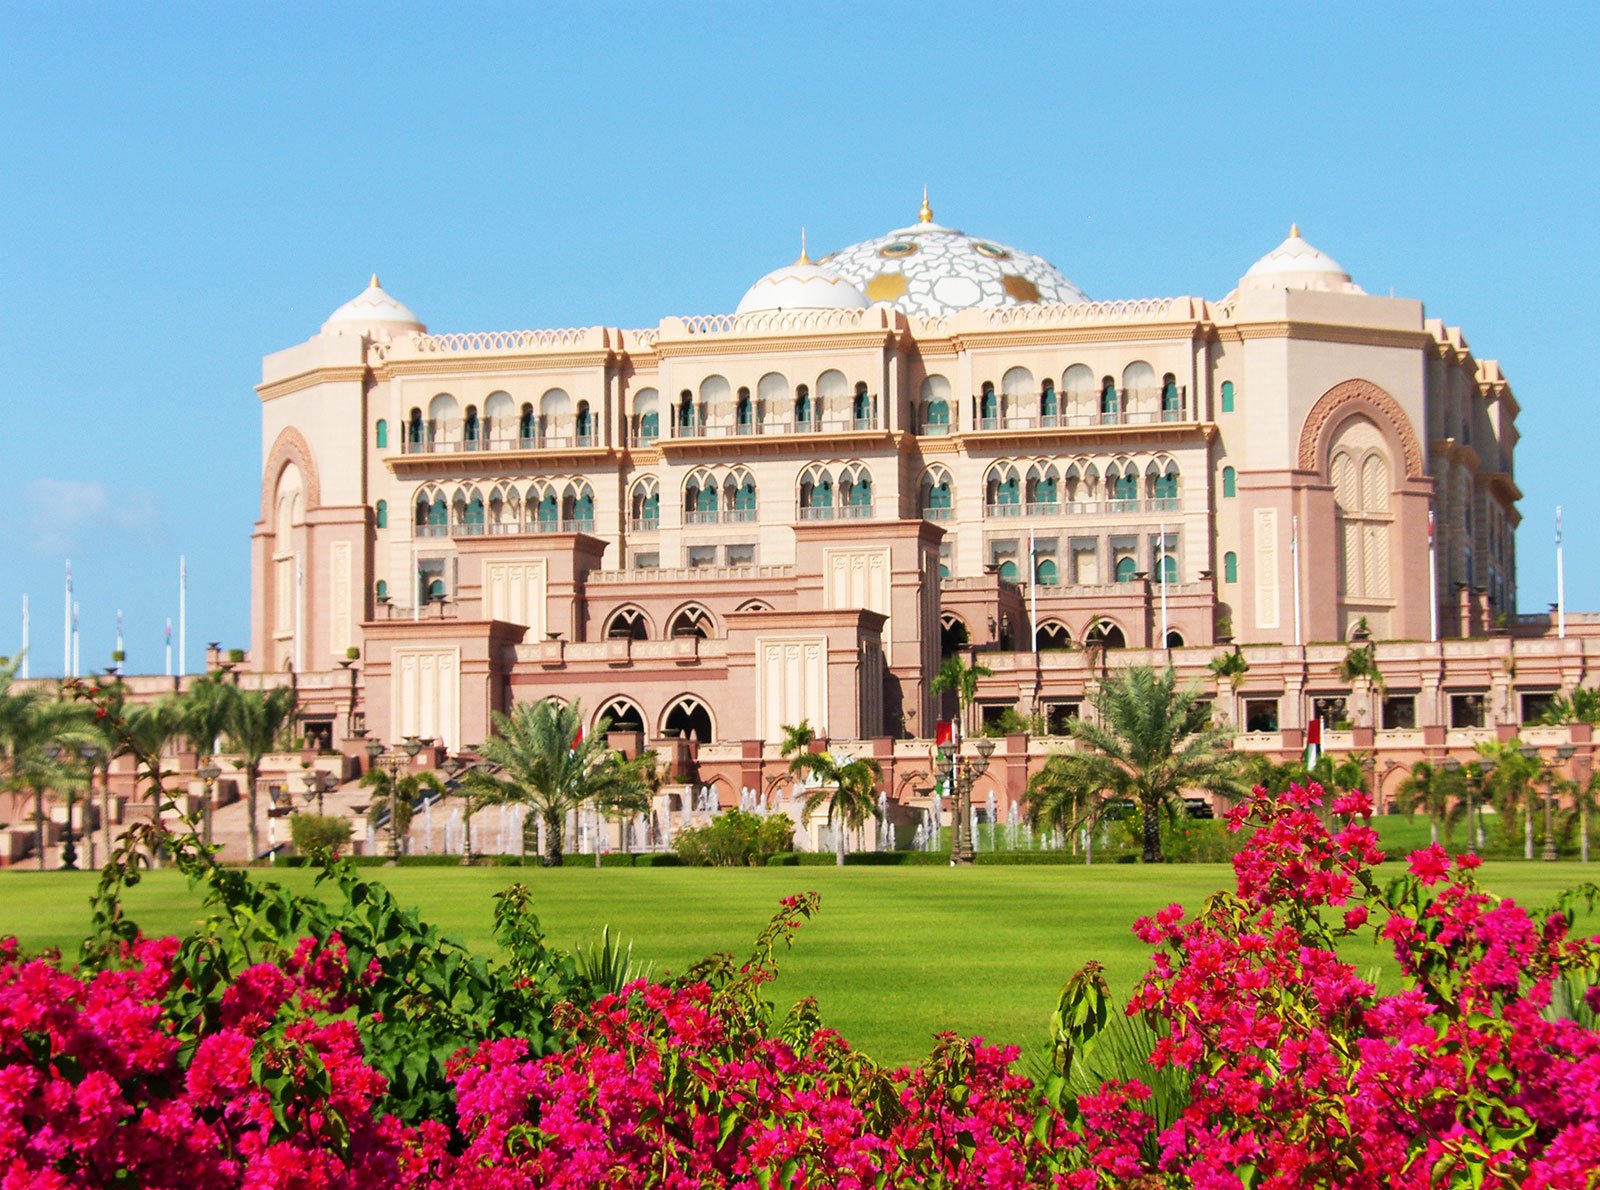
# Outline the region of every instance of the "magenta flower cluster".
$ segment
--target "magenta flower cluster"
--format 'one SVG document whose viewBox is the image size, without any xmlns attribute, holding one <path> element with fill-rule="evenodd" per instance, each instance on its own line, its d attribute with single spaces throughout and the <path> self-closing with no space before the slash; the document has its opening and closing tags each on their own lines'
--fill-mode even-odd
<svg viewBox="0 0 1600 1190">
<path fill-rule="evenodd" d="M 1317 788 L 1257 796 L 1233 815 L 1233 828 L 1252 831 L 1236 860 L 1237 890 L 1214 895 L 1193 915 L 1174 905 L 1135 926 L 1156 952 L 1126 1008 L 1156 1035 L 1149 1062 L 1075 1093 L 1072 1064 L 1094 1057 L 1094 1029 L 1079 1027 L 1054 1077 L 1037 1084 L 1019 1073 L 1017 1051 L 945 1035 L 919 1067 L 889 1072 L 849 1049 L 806 1000 L 780 1018 L 760 993 L 773 976 L 770 941 L 789 939 L 816 907 L 815 895 L 786 900 L 752 963 L 708 964 L 676 983 L 635 982 L 617 994 L 556 1010 L 557 1050 L 538 1054 L 520 1037 L 484 1037 L 449 1061 L 450 1110 L 427 1119 L 399 1110 L 363 1048 L 358 991 L 383 973 L 352 961 L 337 932 L 240 971 L 216 1003 L 187 996 L 175 939 L 135 942 L 102 970 L 71 970 L 0 943 L 0 1188 L 89 1186 L 212 1187 L 741 1187 L 1234 1187 L 1593 1186 L 1600 1147 L 1600 1033 L 1571 1018 L 1600 1011 L 1600 940 L 1573 935 L 1574 901 L 1538 917 L 1477 887 L 1473 860 L 1432 848 L 1412 855 L 1405 875 L 1382 883 L 1365 798 L 1340 798 L 1324 826 Z M 1168 1069 L 1186 1072 L 1184 1101 L 1159 1121 L 1150 1086 Z M 1374 984 L 1353 962 L 1362 942 L 1392 950 L 1399 970 Z M 1570 1012 L 1552 1011 L 1560 989 Z"/>
</svg>

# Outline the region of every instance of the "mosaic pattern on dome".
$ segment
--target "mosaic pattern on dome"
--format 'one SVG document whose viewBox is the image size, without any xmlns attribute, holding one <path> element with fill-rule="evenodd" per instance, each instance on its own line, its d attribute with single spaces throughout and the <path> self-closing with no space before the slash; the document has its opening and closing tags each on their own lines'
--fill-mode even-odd
<svg viewBox="0 0 1600 1190">
<path fill-rule="evenodd" d="M 1029 253 L 928 222 L 843 248 L 826 258 L 828 267 L 864 291 L 873 301 L 891 301 L 901 310 L 924 317 L 934 317 L 973 307 L 996 307 L 1041 303 L 1073 304 L 1088 301 L 1087 295 L 1045 260 Z"/>
</svg>

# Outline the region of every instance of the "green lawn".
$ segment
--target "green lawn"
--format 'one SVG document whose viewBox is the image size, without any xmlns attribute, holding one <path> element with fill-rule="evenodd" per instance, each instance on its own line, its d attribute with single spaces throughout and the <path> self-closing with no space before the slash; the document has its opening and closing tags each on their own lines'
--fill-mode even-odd
<svg viewBox="0 0 1600 1190">
<path fill-rule="evenodd" d="M 1134 917 L 1176 900 L 1191 906 L 1232 879 L 1224 865 L 1181 865 L 1152 869 L 1129 864 L 1081 867 L 762 869 L 757 870 L 418 868 L 368 870 L 455 937 L 473 947 L 489 946 L 492 892 L 520 879 L 533 886 L 540 915 L 553 942 L 565 946 L 595 934 L 604 922 L 635 942 L 635 953 L 674 971 L 713 950 L 743 951 L 782 895 L 814 888 L 822 893 L 822 913 L 801 935 L 776 988 L 780 1001 L 815 995 L 826 1020 L 859 1047 L 885 1061 L 910 1061 L 924 1053 L 934 1030 L 947 1029 L 1029 1047 L 1039 1044 L 1060 984 L 1090 958 L 1104 963 L 1114 988 L 1124 992 L 1146 967 L 1147 949 L 1128 932 Z M 15 933 L 30 950 L 55 945 L 72 954 L 85 927 L 92 874 L 0 873 L 0 935 Z M 1558 890 L 1593 876 L 1579 865 L 1489 861 L 1482 871 L 1487 887 L 1529 903 L 1541 903 Z M 149 933 L 173 932 L 196 918 L 196 904 L 176 872 L 153 872 L 130 896 L 130 910 Z M 303 870 L 284 869 L 272 874 L 295 887 L 310 887 L 311 875 Z M 1376 950 L 1350 956 L 1361 965 L 1383 961 Z"/>
</svg>

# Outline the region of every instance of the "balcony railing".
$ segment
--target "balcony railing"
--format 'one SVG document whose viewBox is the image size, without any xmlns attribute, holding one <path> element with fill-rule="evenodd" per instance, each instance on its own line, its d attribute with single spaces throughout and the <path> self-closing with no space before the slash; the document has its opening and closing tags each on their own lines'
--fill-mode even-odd
<svg viewBox="0 0 1600 1190">
<path fill-rule="evenodd" d="M 929 506 L 922 509 L 921 516 L 925 519 L 937 522 L 949 521 L 954 518 L 954 507 L 948 506 Z"/>
<path fill-rule="evenodd" d="M 599 440 L 592 429 L 586 432 L 542 432 L 527 434 L 463 436 L 458 424 L 443 424 L 425 431 L 421 437 L 415 437 L 408 432 L 401 432 L 401 453 L 407 455 L 496 452 L 594 447 Z"/>
<path fill-rule="evenodd" d="M 659 516 L 652 516 L 644 517 L 630 517 L 629 526 L 630 531 L 636 533 L 657 533 L 660 528 Z"/>
<path fill-rule="evenodd" d="M 985 505 L 984 516 L 991 519 L 1022 517 L 1095 515 L 1105 513 L 1121 514 L 1126 513 L 1173 512 L 1179 511 L 1178 497 L 1155 497 L 1151 498 L 1116 498 L 1101 500 L 1030 501 L 1025 503 L 994 503 Z"/>
<path fill-rule="evenodd" d="M 875 507 L 871 504 L 857 505 L 833 505 L 817 506 L 797 505 L 797 519 L 802 522 L 814 522 L 840 520 L 873 519 Z"/>
<path fill-rule="evenodd" d="M 1189 414 L 1186 386 L 1178 386 L 1174 392 L 1163 395 L 1162 389 L 1118 390 L 1113 404 L 1108 408 L 1102 406 L 1100 393 L 1066 399 L 1075 411 L 1038 412 L 1004 411 L 981 414 L 983 397 L 974 396 L 972 400 L 973 427 L 981 432 L 1136 425 L 1179 422 L 1195 419 Z M 922 424 L 919 433 L 952 433 L 948 427 L 931 429 Z M 1087 410 L 1082 407 L 1090 404 L 1096 407 Z"/>
<path fill-rule="evenodd" d="M 1018 517 L 1023 514 L 1023 505 L 1015 502 L 1008 503 L 999 502 L 986 504 L 985 509 L 985 516 L 989 518 L 1003 518 Z"/>
<path fill-rule="evenodd" d="M 467 522 L 459 521 L 449 524 L 420 524 L 415 526 L 415 535 L 420 538 L 493 536 L 575 532 L 592 533 L 595 527 L 594 517 L 579 518 L 523 519 L 509 519 L 491 522 Z"/>
</svg>

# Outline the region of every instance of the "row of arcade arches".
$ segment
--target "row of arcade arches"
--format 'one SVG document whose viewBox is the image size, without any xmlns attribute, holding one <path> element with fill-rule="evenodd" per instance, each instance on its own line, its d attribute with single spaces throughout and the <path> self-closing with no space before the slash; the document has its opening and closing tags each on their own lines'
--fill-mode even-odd
<svg viewBox="0 0 1600 1190">
<path fill-rule="evenodd" d="M 1075 637 L 1070 628 L 1059 620 L 1048 618 L 1041 620 L 1037 629 L 1037 644 L 1039 652 L 1064 651 L 1076 648 L 1114 650 L 1128 648 L 1127 635 L 1121 626 L 1109 617 L 1100 617 L 1088 623 L 1080 635 Z M 958 615 L 947 611 L 941 615 L 940 636 L 941 656 L 951 656 L 971 647 L 972 641 L 969 625 Z M 1169 630 L 1165 644 L 1169 648 L 1181 648 L 1186 642 L 1178 630 Z"/>
<path fill-rule="evenodd" d="M 644 608 L 635 604 L 623 605 L 605 616 L 603 634 L 605 639 L 649 640 L 653 639 L 714 638 L 722 633 L 717 620 L 705 606 L 696 602 L 691 602 L 674 609 L 664 620 L 665 631 L 658 634 L 655 622 Z M 758 599 L 739 604 L 735 611 L 771 611 L 770 604 Z"/>
</svg>

